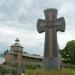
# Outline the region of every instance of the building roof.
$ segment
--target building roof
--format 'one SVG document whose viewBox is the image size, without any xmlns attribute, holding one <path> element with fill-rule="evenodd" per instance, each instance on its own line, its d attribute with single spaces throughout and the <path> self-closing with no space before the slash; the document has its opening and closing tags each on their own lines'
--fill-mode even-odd
<svg viewBox="0 0 75 75">
<path fill-rule="evenodd" d="M 14 41 L 19 42 L 20 40 L 18 38 Z"/>
<path fill-rule="evenodd" d="M 19 43 L 15 43 L 10 47 L 22 47 Z"/>
<path fill-rule="evenodd" d="M 22 56 L 25 56 L 33 58 L 38 58 L 43 59 L 43 57 L 39 55 L 33 54 L 22 53 Z"/>
<path fill-rule="evenodd" d="M 34 58 L 44 59 L 43 58 L 43 57 L 39 55 L 34 54 L 30 54 L 26 52 L 23 52 L 22 55 L 23 56 Z M 11 51 L 9 53 L 8 51 L 6 55 L 13 54 L 17 54 L 15 52 Z"/>
<path fill-rule="evenodd" d="M 20 40 L 18 38 L 14 41 L 16 42 L 10 47 L 22 47 L 19 43 Z"/>
</svg>

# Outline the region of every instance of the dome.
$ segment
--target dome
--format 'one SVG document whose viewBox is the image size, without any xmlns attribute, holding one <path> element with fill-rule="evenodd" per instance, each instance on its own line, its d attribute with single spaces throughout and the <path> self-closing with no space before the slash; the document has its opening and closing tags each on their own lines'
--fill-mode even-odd
<svg viewBox="0 0 75 75">
<path fill-rule="evenodd" d="M 10 47 L 23 47 L 19 44 L 19 40 L 18 37 L 15 41 L 15 43 Z"/>
<path fill-rule="evenodd" d="M 20 40 L 18 38 L 14 41 L 19 42 Z"/>
<path fill-rule="evenodd" d="M 18 47 L 23 47 L 18 43 L 16 43 L 11 46 Z"/>
</svg>

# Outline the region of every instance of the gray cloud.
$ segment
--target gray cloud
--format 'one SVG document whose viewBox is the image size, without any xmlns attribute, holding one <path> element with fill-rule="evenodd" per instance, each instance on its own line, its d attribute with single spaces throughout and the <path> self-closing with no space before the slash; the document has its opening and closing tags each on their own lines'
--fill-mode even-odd
<svg viewBox="0 0 75 75">
<path fill-rule="evenodd" d="M 1 37 L 0 42 L 0 47 L 1 49 L 8 48 L 8 46 L 9 46 L 14 43 L 14 40 L 18 37 L 20 38 L 21 42 L 26 49 L 24 49 L 24 50 L 32 52 L 33 50 L 35 54 L 36 53 L 36 49 L 38 54 L 43 54 L 44 38 L 44 33 L 40 34 L 37 31 L 36 27 L 37 19 L 39 18 L 44 19 L 44 9 L 49 8 L 57 8 L 59 12 L 58 15 L 58 17 L 64 16 L 66 21 L 66 31 L 67 32 L 63 33 L 58 32 L 58 42 L 61 48 L 65 48 L 64 47 L 67 41 L 71 40 L 75 38 L 75 25 L 74 27 L 75 23 L 75 14 L 74 16 L 75 12 L 74 8 L 75 6 L 75 1 L 73 0 L 69 1 L 71 0 L 66 1 L 68 0 L 43 0 L 45 1 L 41 0 L 0 0 L 0 39 Z M 63 39 L 63 43 L 62 41 Z"/>
</svg>

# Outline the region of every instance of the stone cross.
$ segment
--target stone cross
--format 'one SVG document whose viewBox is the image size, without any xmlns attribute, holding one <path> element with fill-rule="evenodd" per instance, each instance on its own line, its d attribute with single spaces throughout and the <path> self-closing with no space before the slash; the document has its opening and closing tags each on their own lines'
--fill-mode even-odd
<svg viewBox="0 0 75 75">
<path fill-rule="evenodd" d="M 57 37 L 57 31 L 61 31 L 64 32 L 65 30 L 65 21 L 63 17 L 59 18 L 57 18 L 57 16 L 58 10 L 56 9 L 47 9 L 44 11 L 45 15 L 45 20 L 39 19 L 38 18 L 37 25 L 37 29 L 39 33 L 44 32 L 45 32 L 45 39 L 44 54 L 44 68 L 47 69 L 56 68 L 56 69 L 60 68 L 60 65 L 58 56 L 58 52 Z M 62 40 L 61 37 L 60 39 Z"/>
</svg>

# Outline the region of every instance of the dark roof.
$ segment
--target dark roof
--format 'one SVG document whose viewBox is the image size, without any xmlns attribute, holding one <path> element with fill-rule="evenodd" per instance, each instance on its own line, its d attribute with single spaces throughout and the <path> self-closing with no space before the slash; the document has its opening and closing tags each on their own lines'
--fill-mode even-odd
<svg viewBox="0 0 75 75">
<path fill-rule="evenodd" d="M 22 56 L 25 56 L 33 58 L 38 58 L 43 59 L 43 57 L 39 55 L 31 54 L 22 53 Z"/>
<path fill-rule="evenodd" d="M 10 47 L 22 47 L 19 43 L 15 43 Z"/>
<path fill-rule="evenodd" d="M 20 40 L 17 38 L 15 41 L 15 43 L 10 47 L 23 47 L 19 44 Z"/>
</svg>

